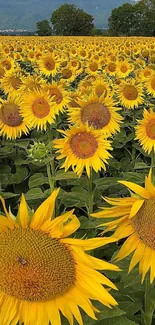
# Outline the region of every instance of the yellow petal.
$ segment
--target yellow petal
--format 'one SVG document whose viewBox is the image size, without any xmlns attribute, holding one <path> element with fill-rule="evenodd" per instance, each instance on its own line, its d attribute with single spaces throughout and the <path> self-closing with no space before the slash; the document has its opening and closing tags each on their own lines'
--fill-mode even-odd
<svg viewBox="0 0 155 325">
<path fill-rule="evenodd" d="M 40 229 L 41 225 L 48 220 L 50 220 L 53 214 L 55 205 L 56 198 L 59 192 L 59 189 L 57 189 L 52 192 L 52 193 L 39 207 L 34 214 L 32 218 L 31 225 L 30 223 L 30 228 L 36 229 Z"/>
<path fill-rule="evenodd" d="M 74 209 L 70 211 L 65 213 L 64 215 L 58 217 L 51 221 L 51 227 L 52 225 L 50 235 L 53 237 L 61 238 L 66 237 L 73 233 L 80 227 L 80 223 L 78 219 L 74 214 L 73 216 Z"/>
<path fill-rule="evenodd" d="M 145 200 L 139 200 L 135 201 L 131 209 L 129 218 L 130 218 L 134 217 L 142 206 Z"/>
<path fill-rule="evenodd" d="M 149 192 L 148 194 L 147 190 L 140 186 L 134 183 L 126 181 L 120 181 L 118 182 L 124 185 L 137 194 L 142 197 L 146 199 L 149 199 L 150 197 Z"/>
<path fill-rule="evenodd" d="M 27 205 L 24 195 L 23 193 L 22 195 L 19 207 L 19 218 L 21 225 L 23 228 L 27 228 L 28 227 L 29 217 Z"/>
<path fill-rule="evenodd" d="M 69 238 L 61 239 L 61 242 L 66 243 L 68 244 L 82 247 L 83 249 L 87 251 L 87 250 L 91 250 L 105 245 L 109 243 L 111 243 L 117 241 L 117 239 L 115 238 L 103 237 L 105 238 L 98 238 L 88 239 L 84 240 L 76 239 Z"/>
</svg>

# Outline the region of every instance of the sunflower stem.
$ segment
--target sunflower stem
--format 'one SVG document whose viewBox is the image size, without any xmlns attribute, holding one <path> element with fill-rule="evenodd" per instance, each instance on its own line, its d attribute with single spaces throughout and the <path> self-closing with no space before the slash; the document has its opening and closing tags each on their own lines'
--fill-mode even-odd
<svg viewBox="0 0 155 325">
<path fill-rule="evenodd" d="M 88 203 L 88 215 L 90 215 L 93 211 L 93 194 L 92 179 L 92 169 L 90 172 L 90 177 L 88 177 L 88 200 L 89 198 Z"/>
<path fill-rule="evenodd" d="M 134 146 L 132 146 L 132 162 L 133 168 L 135 166 L 136 154 L 136 148 L 135 150 Z M 135 128 L 136 123 L 135 110 L 134 108 L 133 113 L 133 122 Z"/>
<path fill-rule="evenodd" d="M 152 320 L 155 307 L 155 303 L 152 299 L 151 294 L 151 290 L 152 286 L 149 281 L 149 278 L 146 279 L 145 294 L 145 310 L 142 316 L 143 324 L 146 325 L 152 325 Z"/>
<path fill-rule="evenodd" d="M 152 177 L 154 174 L 154 169 L 155 157 L 154 150 L 152 150 L 151 157 L 151 163 L 152 173 Z"/>
<path fill-rule="evenodd" d="M 51 190 L 51 194 L 54 189 L 54 181 L 52 177 L 53 175 L 51 173 L 51 167 L 50 163 L 51 162 L 47 163 L 47 172 L 49 184 Z"/>
</svg>

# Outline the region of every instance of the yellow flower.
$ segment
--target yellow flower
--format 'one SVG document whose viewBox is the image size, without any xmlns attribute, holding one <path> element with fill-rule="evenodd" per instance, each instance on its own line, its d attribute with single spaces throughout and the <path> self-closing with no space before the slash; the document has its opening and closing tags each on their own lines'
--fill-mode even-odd
<svg viewBox="0 0 155 325">
<path fill-rule="evenodd" d="M 112 62 L 108 62 L 106 66 L 105 71 L 111 76 L 115 76 L 116 75 L 116 71 L 117 65 L 116 63 L 111 61 Z"/>
<path fill-rule="evenodd" d="M 149 80 L 146 81 L 146 84 L 145 84 L 147 92 L 153 96 L 154 98 L 155 96 L 155 74 L 153 73 L 151 77 L 147 79 Z"/>
<path fill-rule="evenodd" d="M 37 127 L 37 129 L 46 130 L 48 122 L 51 125 L 54 121 L 56 112 L 54 108 L 54 104 L 48 93 L 42 90 L 33 90 L 35 91 L 30 91 L 25 93 L 22 98 L 21 109 L 21 113 L 25 120 L 27 124 L 28 123 L 30 127 Z"/>
<path fill-rule="evenodd" d="M 12 94 L 10 94 L 7 100 L 0 100 L 0 135 L 6 136 L 9 139 L 16 139 L 17 137 L 21 137 L 22 133 L 22 132 L 26 134 L 28 133 L 28 130 L 26 122 L 23 119 L 21 112 L 21 98 Z"/>
<path fill-rule="evenodd" d="M 6 72 L 6 73 L 2 79 L 1 82 L 1 86 L 5 92 L 5 93 L 14 92 L 16 95 L 20 90 L 20 88 L 22 84 L 21 75 L 22 74 L 18 71 L 15 71 L 11 72 Z"/>
<path fill-rule="evenodd" d="M 42 78 L 41 80 L 41 77 L 34 74 L 33 75 L 23 76 L 22 79 L 22 84 L 20 88 L 20 93 L 23 93 L 36 90 L 41 90 L 41 89 L 44 83 Z"/>
<path fill-rule="evenodd" d="M 111 157 L 110 153 L 106 150 L 112 150 L 111 146 L 110 141 L 104 139 L 103 132 L 90 128 L 86 125 L 81 125 L 78 127 L 70 127 L 68 131 L 58 130 L 66 136 L 62 139 L 57 139 L 53 141 L 54 148 L 58 149 L 58 153 L 60 154 L 57 159 L 65 158 L 65 162 L 62 164 L 61 168 L 65 168 L 66 172 L 71 166 L 74 171 L 80 177 L 85 167 L 88 177 L 90 177 L 90 169 L 93 168 L 97 172 L 101 170 L 101 168 L 106 169 L 105 164 L 110 156 Z"/>
<path fill-rule="evenodd" d="M 92 87 L 89 87 L 93 89 L 93 92 L 97 95 L 95 96 L 101 97 L 103 95 L 104 98 L 108 97 L 111 92 L 110 86 L 107 81 L 100 77 L 101 78 L 98 78 L 94 81 L 92 81 Z"/>
<path fill-rule="evenodd" d="M 155 114 L 151 109 L 150 112 L 145 109 L 144 108 L 143 119 L 144 120 L 138 120 L 139 123 L 140 124 L 136 126 L 136 138 L 134 139 L 139 140 L 139 141 L 142 146 L 144 151 L 149 153 L 150 154 L 152 150 L 155 152 Z"/>
<path fill-rule="evenodd" d="M 102 130 L 105 135 L 109 136 L 115 133 L 120 130 L 120 124 L 122 120 L 122 119 L 121 115 L 116 112 L 121 109 L 117 107 L 116 108 L 115 103 L 111 97 L 106 97 L 105 99 L 105 93 L 104 93 L 99 97 L 95 94 L 91 94 L 88 96 L 84 95 L 81 99 L 77 99 L 80 107 L 76 107 L 70 108 L 68 110 L 69 118 L 69 122 L 79 124 L 80 122 L 85 123 L 83 124 L 88 123 L 88 125 L 93 127 L 95 129 Z"/>
<path fill-rule="evenodd" d="M 54 103 L 56 112 L 58 114 L 64 110 L 68 105 L 68 104 L 70 101 L 69 95 L 68 95 L 67 91 L 65 91 L 61 83 L 59 83 L 53 82 L 52 85 L 48 84 L 44 87 L 44 90 L 49 93 L 49 95 Z"/>
<path fill-rule="evenodd" d="M 150 282 L 152 283 L 155 277 L 155 214 L 154 210 L 155 202 L 155 188 L 151 180 L 151 169 L 147 178 L 146 176 L 145 183 L 145 188 L 142 187 L 134 183 L 125 181 L 120 181 L 118 182 L 128 187 L 130 191 L 134 192 L 135 194 L 132 193 L 132 197 L 118 198 L 105 198 L 105 201 L 113 206 L 109 208 L 104 208 L 102 211 L 92 214 L 93 217 L 102 218 L 114 218 L 115 220 L 103 224 L 108 227 L 106 231 L 116 229 L 112 237 L 119 239 L 128 237 L 125 241 L 120 250 L 116 256 L 116 260 L 120 260 L 124 258 L 134 252 L 133 256 L 132 256 L 129 268 L 129 272 L 133 269 L 135 265 L 139 263 L 139 273 L 142 274 L 142 281 L 144 280 L 145 276 L 150 268 Z"/>
<path fill-rule="evenodd" d="M 121 61 L 117 64 L 116 73 L 118 78 L 124 78 L 128 76 L 131 71 L 132 71 L 134 66 L 126 60 L 122 61 Z"/>
<path fill-rule="evenodd" d="M 59 65 L 57 57 L 49 53 L 50 54 L 46 54 L 40 58 L 37 62 L 38 62 L 41 73 L 42 73 L 48 76 L 53 75 L 55 75 L 57 72 L 57 68 L 58 70 Z"/>
<path fill-rule="evenodd" d="M 5 216 L 0 216 L 0 269 L 1 273 L 0 282 L 0 293 L 1 323 L 6 324 L 15 325 L 19 322 L 21 324 L 31 324 L 48 325 L 49 321 L 53 325 L 61 325 L 60 312 L 68 319 L 70 324 L 73 324 L 73 316 L 80 325 L 83 324 L 79 307 L 83 309 L 91 318 L 96 319 L 95 312 L 99 311 L 92 304 L 90 299 L 97 300 L 109 307 L 117 305 L 115 300 L 103 285 L 116 289 L 116 286 L 107 278 L 96 270 L 119 270 L 116 266 L 87 254 L 87 251 L 94 249 L 103 245 L 110 241 L 109 238 L 96 238 L 83 240 L 71 238 L 67 238 L 79 228 L 80 224 L 78 218 L 73 214 L 73 210 L 65 213 L 51 221 L 55 205 L 55 201 L 58 194 L 59 190 L 54 190 L 52 194 L 47 198 L 31 216 L 23 194 L 20 203 L 17 218 L 9 214 L 6 208 L 4 200 L 1 198 L 5 213 Z M 111 238 L 111 242 L 115 241 Z"/>
<path fill-rule="evenodd" d="M 129 79 L 127 80 L 125 82 L 125 80 L 121 82 L 117 89 L 120 102 L 123 106 L 129 109 L 133 109 L 134 107 L 138 107 L 138 105 L 143 103 L 144 102 L 143 93 L 143 89 L 142 85 L 135 80 L 133 79 Z"/>
</svg>

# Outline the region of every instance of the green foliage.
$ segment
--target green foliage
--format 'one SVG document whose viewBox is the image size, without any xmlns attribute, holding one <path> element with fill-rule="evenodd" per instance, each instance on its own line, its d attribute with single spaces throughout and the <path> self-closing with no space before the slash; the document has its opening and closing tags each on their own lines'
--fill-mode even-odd
<svg viewBox="0 0 155 325">
<path fill-rule="evenodd" d="M 119 7 L 112 10 L 111 15 L 108 20 L 109 24 L 109 28 L 112 35 L 124 35 L 131 36 L 129 35 L 154 36 L 155 34 L 155 1 L 153 0 L 141 0 L 135 4 L 131 4 L 127 3 Z"/>
<path fill-rule="evenodd" d="M 52 24 L 53 24 L 56 35 L 72 36 L 73 35 L 91 35 L 93 26 L 93 17 L 89 14 L 80 9 L 74 5 L 64 4 L 52 13 L 51 20 Z"/>
<path fill-rule="evenodd" d="M 37 23 L 37 32 L 38 36 L 51 36 L 52 34 L 52 29 L 49 24 L 48 20 L 42 20 L 38 22 Z"/>
</svg>

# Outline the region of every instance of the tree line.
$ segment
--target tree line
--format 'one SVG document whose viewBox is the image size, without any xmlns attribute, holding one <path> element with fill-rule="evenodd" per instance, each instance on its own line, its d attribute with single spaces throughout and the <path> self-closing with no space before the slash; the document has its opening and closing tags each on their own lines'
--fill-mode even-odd
<svg viewBox="0 0 155 325">
<path fill-rule="evenodd" d="M 103 34 L 114 36 L 155 36 L 155 0 L 141 0 L 134 4 L 126 3 L 119 7 L 112 10 L 111 14 L 108 20 L 108 28 L 105 34 L 103 30 L 94 27 L 94 22 L 93 24 L 94 17 L 80 9 L 75 5 L 63 4 L 56 10 L 52 13 L 50 23 L 48 20 L 44 20 L 37 22 L 37 34 L 40 36 L 61 35 L 68 36 L 74 36 L 105 35 Z"/>
</svg>

